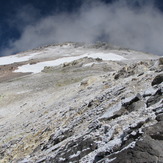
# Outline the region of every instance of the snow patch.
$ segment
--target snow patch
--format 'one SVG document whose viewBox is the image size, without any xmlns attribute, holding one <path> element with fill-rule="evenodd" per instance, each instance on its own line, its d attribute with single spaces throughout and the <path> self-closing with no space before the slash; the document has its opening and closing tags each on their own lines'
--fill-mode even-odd
<svg viewBox="0 0 163 163">
<path fill-rule="evenodd" d="M 18 69 L 13 72 L 25 72 L 23 73 L 28 72 L 37 73 L 41 72 L 44 68 L 46 66 L 57 66 L 66 62 L 71 62 L 75 60 L 77 60 L 81 58 L 87 57 L 94 58 L 100 58 L 104 60 L 121 60 L 125 59 L 124 57 L 111 53 L 88 53 L 86 54 L 77 56 L 69 57 L 65 57 L 50 61 L 42 62 L 35 64 L 31 65 L 29 64 L 18 67 Z"/>
<path fill-rule="evenodd" d="M 60 156 L 59 161 L 65 161 L 66 159 L 61 157 Z"/>
<path fill-rule="evenodd" d="M 31 59 L 36 55 L 39 53 L 34 53 L 32 54 L 31 54 L 27 56 L 14 55 L 12 56 L 0 57 L 0 65 L 6 65 L 11 64 L 16 62 L 20 62 L 27 61 Z"/>
<path fill-rule="evenodd" d="M 119 55 L 112 53 L 90 53 L 92 54 L 87 54 L 88 57 L 95 58 L 101 58 L 103 60 L 117 60 L 115 61 L 120 60 L 124 60 L 125 58 Z"/>
<path fill-rule="evenodd" d="M 81 58 L 81 56 L 76 56 L 78 57 L 67 57 L 61 58 L 54 60 L 50 61 L 42 62 L 35 64 L 31 65 L 29 64 L 18 67 L 18 69 L 13 72 L 25 72 L 23 73 L 28 72 L 38 73 L 41 72 L 44 68 L 46 66 L 57 66 L 66 62 L 71 62 L 73 61 Z"/>
</svg>

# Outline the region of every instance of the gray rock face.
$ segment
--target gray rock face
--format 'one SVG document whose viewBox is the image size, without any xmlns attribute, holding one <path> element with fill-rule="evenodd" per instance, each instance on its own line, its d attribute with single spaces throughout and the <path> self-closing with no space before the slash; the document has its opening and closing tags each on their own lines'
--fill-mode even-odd
<svg viewBox="0 0 163 163">
<path fill-rule="evenodd" d="M 87 137 L 82 136 L 82 137 L 75 140 L 73 140 L 67 143 L 65 147 L 59 150 L 58 154 L 54 157 L 51 157 L 44 159 L 48 162 L 55 162 L 62 163 L 73 162 L 77 162 L 83 157 L 96 149 L 97 149 L 97 145 L 89 136 Z"/>
<path fill-rule="evenodd" d="M 159 121 L 158 123 L 149 127 L 145 128 L 140 140 L 137 140 L 137 141 L 134 147 L 132 147 L 125 149 L 124 148 L 115 154 L 111 154 L 111 156 L 107 157 L 110 159 L 115 158 L 117 158 L 112 161 L 114 163 L 124 162 L 124 163 L 128 162 L 135 163 L 142 163 L 147 162 L 151 163 L 158 162 L 163 162 L 163 121 Z M 126 144 L 129 142 L 125 142 Z M 103 161 L 98 161 L 101 162 Z"/>
<path fill-rule="evenodd" d="M 95 53 L 115 53 L 127 58 L 126 60 L 110 61 L 86 57 L 57 66 L 46 66 L 40 73 L 34 74 L 30 74 L 4 82 L 0 83 L 0 162 L 23 163 L 109 163 L 163 163 L 163 90 L 161 60 L 156 57 L 143 54 L 142 59 L 140 53 L 127 50 L 111 49 L 105 44 L 90 46 L 72 44 L 70 45 L 59 45 L 55 47 L 47 47 L 56 49 L 55 53 L 65 52 L 65 57 L 68 53 L 77 55 L 80 51 Z M 37 63 L 33 59 L 32 65 Z"/>
</svg>

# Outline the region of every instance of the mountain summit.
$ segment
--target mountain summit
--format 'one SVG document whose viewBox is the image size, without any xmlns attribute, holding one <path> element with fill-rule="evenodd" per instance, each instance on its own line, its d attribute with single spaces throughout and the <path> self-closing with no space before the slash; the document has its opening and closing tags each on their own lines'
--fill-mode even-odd
<svg viewBox="0 0 163 163">
<path fill-rule="evenodd" d="M 3 57 L 0 58 L 0 162 L 25 163 L 95 163 L 117 163 L 121 162 L 140 163 L 146 162 L 150 163 L 159 162 L 163 162 L 163 103 L 162 99 L 163 85 L 163 58 L 154 55 L 127 49 L 112 46 L 106 43 L 89 44 L 75 43 L 66 43 L 64 44 L 52 45 L 21 53 L 16 55 Z"/>
</svg>

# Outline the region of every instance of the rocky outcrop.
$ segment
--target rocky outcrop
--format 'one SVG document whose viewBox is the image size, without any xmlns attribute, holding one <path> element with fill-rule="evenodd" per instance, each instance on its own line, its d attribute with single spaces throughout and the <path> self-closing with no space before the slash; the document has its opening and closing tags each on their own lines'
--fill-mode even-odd
<svg viewBox="0 0 163 163">
<path fill-rule="evenodd" d="M 125 142 L 124 144 L 119 151 L 115 153 L 110 155 L 109 157 L 106 156 L 105 161 L 107 157 L 109 160 L 113 160 L 112 163 L 117 163 L 121 162 L 124 163 L 128 162 L 135 163 L 141 163 L 146 162 L 150 163 L 159 162 L 163 162 L 163 119 L 162 115 L 160 115 L 156 118 L 158 121 L 156 124 L 146 128 L 144 128 L 142 133 L 141 136 L 139 135 L 140 138 L 133 144 L 131 144 L 130 145 L 128 141 L 132 141 L 130 140 L 134 138 L 132 135 L 129 140 Z M 103 161 L 104 161 L 104 159 L 100 161 L 98 161 L 99 163 Z M 127 148 L 127 145 L 128 143 L 129 145 Z"/>
<path fill-rule="evenodd" d="M 0 105 L 4 114 L 1 119 L 0 137 L 1 141 L 0 146 L 0 162 L 27 163 L 72 163 L 102 163 L 106 162 L 119 163 L 134 163 L 155 162 L 159 163 L 163 162 L 163 97 L 163 89 L 161 63 L 161 59 L 144 60 L 106 61 L 86 57 L 72 62 L 63 64 L 55 67 L 45 67 L 41 73 L 18 78 L 9 83 L 1 83 Z M 105 44 L 103 45 L 95 45 L 96 51 L 99 47 L 106 48 Z M 10 112 L 9 116 L 6 110 Z"/>
<path fill-rule="evenodd" d="M 57 136 L 51 136 L 47 144 L 40 150 L 45 151 L 49 150 L 49 156 L 42 159 L 37 162 L 58 162 L 62 163 L 71 162 L 92 162 L 94 163 L 111 162 L 115 163 L 124 162 L 124 163 L 129 162 L 137 163 L 144 162 L 163 162 L 163 147 L 163 136 L 162 138 L 163 133 L 162 112 L 158 110 L 162 108 L 162 86 L 159 82 L 156 88 L 150 87 L 151 91 L 147 89 L 132 96 L 126 97 L 127 86 L 124 82 L 124 87 L 117 89 L 110 89 L 102 95 L 88 102 L 88 104 L 83 106 L 81 110 L 85 110 L 85 113 L 89 114 L 90 118 L 94 121 L 90 121 L 90 124 L 86 130 L 86 133 L 78 137 L 80 138 L 75 138 L 73 133 L 71 129 L 66 129 L 66 137 L 65 132 L 59 131 L 63 134 L 60 137 L 57 133 Z M 111 99 L 117 99 L 117 102 L 111 106 L 108 107 L 107 105 L 112 104 L 107 102 Z M 135 74 L 137 77 L 137 73 L 130 73 L 124 78 L 130 78 Z M 86 114 L 85 116 L 81 116 L 81 121 L 89 119 Z M 94 119 L 91 114 L 93 114 L 98 120 Z M 62 141 L 65 141 L 65 145 L 62 146 Z M 100 107 L 102 111 L 98 111 Z M 132 85 L 132 82 L 128 86 Z M 79 125 L 78 121 L 76 125 Z M 58 143 L 61 143 L 59 147 Z M 154 78 L 152 82 L 156 79 Z M 115 80 L 120 80 L 116 78 Z"/>
</svg>

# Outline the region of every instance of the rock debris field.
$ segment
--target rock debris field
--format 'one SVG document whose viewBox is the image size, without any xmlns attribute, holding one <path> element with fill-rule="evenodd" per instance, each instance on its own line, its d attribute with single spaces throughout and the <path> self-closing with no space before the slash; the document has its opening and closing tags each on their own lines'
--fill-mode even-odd
<svg viewBox="0 0 163 163">
<path fill-rule="evenodd" d="M 68 43 L 63 44 L 51 45 L 10 56 L 0 58 L 0 162 L 5 163 L 105 163 L 163 163 L 163 68 L 163 59 L 162 57 L 137 51 L 115 47 L 105 43 L 90 44 Z"/>
</svg>

